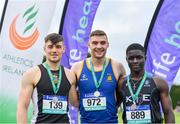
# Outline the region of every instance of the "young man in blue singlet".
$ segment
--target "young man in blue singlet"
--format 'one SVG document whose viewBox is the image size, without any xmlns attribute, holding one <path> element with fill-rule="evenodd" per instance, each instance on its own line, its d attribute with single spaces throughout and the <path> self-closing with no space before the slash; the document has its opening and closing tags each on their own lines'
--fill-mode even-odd
<svg viewBox="0 0 180 124">
<path fill-rule="evenodd" d="M 126 51 L 126 59 L 128 63 L 130 70 L 130 74 L 125 80 L 122 84 L 120 88 L 121 90 L 121 98 L 123 101 L 124 110 L 123 113 L 123 122 L 126 123 L 162 123 L 162 119 L 160 105 L 159 103 L 161 103 L 164 115 L 165 121 L 165 123 L 175 123 L 174 113 L 173 113 L 170 96 L 169 95 L 169 89 L 167 84 L 165 80 L 164 80 L 145 71 L 144 67 L 146 58 L 145 53 L 144 47 L 142 45 L 135 43 L 134 43 L 129 46 L 128 47 Z"/>
<path fill-rule="evenodd" d="M 91 57 L 85 60 L 78 62 L 73 65 L 72 70 L 75 74 L 76 75 L 77 83 L 72 86 L 70 92 L 70 94 L 74 94 L 78 95 L 75 97 L 71 97 L 70 95 L 70 99 L 71 103 L 75 106 L 79 106 L 81 123 L 118 123 L 117 110 L 117 106 L 116 91 L 118 84 L 118 80 L 124 77 L 125 77 L 125 70 L 122 64 L 110 58 L 107 58 L 106 55 L 107 48 L 109 47 L 109 44 L 107 36 L 105 32 L 100 30 L 96 30 L 91 33 L 90 38 L 90 42 L 89 40 L 88 46 L 91 51 Z M 76 85 L 78 88 L 78 94 L 76 90 L 76 89 Z"/>
<path fill-rule="evenodd" d="M 70 82 L 74 81 L 75 80 L 75 76 L 66 68 L 62 66 L 60 66 L 61 57 L 64 52 L 65 48 L 64 47 L 63 38 L 60 34 L 53 33 L 48 35 L 45 38 L 45 42 L 44 49 L 46 60 L 44 63 L 34 67 L 28 70 L 24 73 L 21 81 L 21 85 L 18 103 L 17 112 L 17 123 L 27 123 L 27 117 L 28 109 L 31 98 L 32 98 L 33 105 L 34 109 L 33 113 L 33 117 L 31 121 L 33 123 L 69 123 L 68 110 L 68 97 L 71 84 Z"/>
</svg>

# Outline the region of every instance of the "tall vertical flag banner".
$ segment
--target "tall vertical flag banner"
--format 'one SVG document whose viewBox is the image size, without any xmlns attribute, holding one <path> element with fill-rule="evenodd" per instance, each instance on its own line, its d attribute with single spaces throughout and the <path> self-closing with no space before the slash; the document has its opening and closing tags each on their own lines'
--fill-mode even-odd
<svg viewBox="0 0 180 124">
<path fill-rule="evenodd" d="M 61 64 L 69 68 L 73 65 L 72 64 L 85 58 L 86 58 L 88 50 L 88 48 L 87 44 L 89 39 L 89 35 L 91 31 L 92 26 L 95 15 L 100 2 L 100 0 L 68 0 L 67 6 L 64 19 L 63 24 L 60 29 L 60 33 L 62 33 L 64 37 L 66 49 L 64 54 L 63 55 Z"/>
<path fill-rule="evenodd" d="M 153 73 L 154 74 L 160 76 L 165 79 L 168 83 L 168 84 L 170 88 L 173 83 L 173 81 L 180 66 L 180 17 L 179 12 L 180 14 L 180 0 L 161 0 L 161 6 L 158 13 L 151 32 L 150 33 L 149 38 L 146 39 L 147 51 L 146 70 Z"/>
<path fill-rule="evenodd" d="M 0 64 L 0 117 L 0 123 L 16 123 L 16 109 L 20 84 L 20 80 L 23 73 L 29 68 L 33 66 L 42 62 L 43 54 L 43 50 L 44 38 L 47 34 L 56 5 L 57 0 L 8 0 L 7 6 L 0 36 L 0 55 L 1 59 Z"/>
<path fill-rule="evenodd" d="M 65 52 L 62 57 L 61 64 L 68 68 L 71 68 L 72 64 L 83 59 L 87 57 L 88 47 L 88 43 L 89 37 L 91 30 L 94 18 L 98 7 L 100 2 L 100 0 L 67 0 L 66 3 L 64 11 L 64 15 L 61 22 L 61 25 L 59 33 L 63 35 L 64 36 L 65 46 Z M 70 111 L 71 123 L 78 123 L 78 115 L 77 110 L 74 109 L 74 107 L 70 106 Z"/>
</svg>

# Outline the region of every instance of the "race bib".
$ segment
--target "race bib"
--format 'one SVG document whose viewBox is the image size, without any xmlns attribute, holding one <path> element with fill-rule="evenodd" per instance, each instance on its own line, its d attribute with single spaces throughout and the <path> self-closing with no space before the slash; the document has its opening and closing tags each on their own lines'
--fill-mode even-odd
<svg viewBox="0 0 180 124">
<path fill-rule="evenodd" d="M 89 95 L 85 94 L 85 98 L 83 98 L 83 106 L 86 112 L 87 111 L 92 111 L 105 110 L 106 108 L 106 97 L 102 96 L 102 95 L 98 97 L 95 97 L 93 93 L 91 94 L 87 94 Z"/>
<path fill-rule="evenodd" d="M 136 106 L 138 107 L 134 110 L 131 110 L 131 107 L 129 106 L 126 107 L 126 112 L 127 122 L 130 123 L 151 123 L 151 117 L 150 106 L 148 105 L 139 105 L 141 106 Z"/>
<path fill-rule="evenodd" d="M 43 106 L 42 111 L 42 113 L 55 114 L 63 114 L 67 113 L 67 97 L 65 96 L 59 96 L 47 95 L 43 95 L 43 103 L 42 108 Z"/>
</svg>

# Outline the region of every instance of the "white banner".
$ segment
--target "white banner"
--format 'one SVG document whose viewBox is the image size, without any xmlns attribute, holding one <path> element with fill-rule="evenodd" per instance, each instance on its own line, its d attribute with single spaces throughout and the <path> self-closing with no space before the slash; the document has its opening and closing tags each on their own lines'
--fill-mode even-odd
<svg viewBox="0 0 180 124">
<path fill-rule="evenodd" d="M 0 122 L 14 122 L 16 115 L 16 108 L 18 93 L 20 86 L 20 80 L 22 75 L 24 71 L 33 66 L 41 63 L 43 56 L 43 51 L 44 37 L 46 36 L 49 29 L 54 12 L 56 6 L 57 0 L 9 0 L 7 6 L 0 38 L 0 55 L 1 59 L 0 64 L 0 86 L 1 84 L 0 91 L 0 113 L 2 114 L 0 117 Z"/>
</svg>

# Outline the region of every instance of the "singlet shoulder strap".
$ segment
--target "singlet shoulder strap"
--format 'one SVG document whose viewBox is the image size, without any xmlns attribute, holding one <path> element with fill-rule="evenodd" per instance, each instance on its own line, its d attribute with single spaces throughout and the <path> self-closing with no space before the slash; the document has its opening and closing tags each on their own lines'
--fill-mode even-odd
<svg viewBox="0 0 180 124">
<path fill-rule="evenodd" d="M 80 76 L 82 73 L 84 67 L 86 66 L 87 69 L 87 66 L 86 61 L 88 60 L 83 60 L 81 66 L 79 67 L 80 71 L 78 77 L 76 75 L 76 81 L 79 81 Z"/>
<path fill-rule="evenodd" d="M 42 79 L 43 76 L 45 75 L 46 76 L 44 72 L 46 71 L 45 66 L 44 68 L 43 64 L 39 64 L 41 65 L 37 65 L 40 70 L 40 74 L 41 72 L 40 76 L 41 75 L 39 80 L 36 85 L 33 85 L 34 89 Z"/>
<path fill-rule="evenodd" d="M 109 63 L 107 63 L 112 65 L 112 61 L 110 57 L 109 59 Z"/>
<path fill-rule="evenodd" d="M 42 73 L 45 69 L 45 66 L 44 68 L 43 64 L 38 65 L 38 66 L 40 69 Z"/>
</svg>

